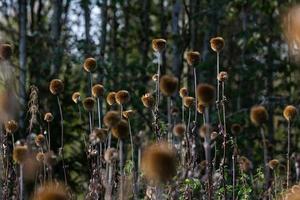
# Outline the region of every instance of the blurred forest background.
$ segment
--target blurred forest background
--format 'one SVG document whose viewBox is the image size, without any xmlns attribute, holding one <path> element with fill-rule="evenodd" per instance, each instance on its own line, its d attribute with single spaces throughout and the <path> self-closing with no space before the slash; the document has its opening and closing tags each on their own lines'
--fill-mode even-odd
<svg viewBox="0 0 300 200">
<path fill-rule="evenodd" d="M 289 0 L 138 0 L 0 0 L 0 43 L 10 43 L 13 47 L 12 67 L 15 73 L 14 86 L 20 98 L 20 105 L 14 118 L 19 120 L 22 129 L 15 138 L 19 139 L 42 132 L 48 126 L 43 120 L 44 113 L 51 111 L 56 119 L 52 125 L 52 138 L 59 138 L 59 114 L 56 99 L 49 92 L 49 83 L 54 77 L 64 80 L 65 89 L 62 99 L 65 122 L 65 145 L 66 161 L 69 172 L 69 183 L 77 194 L 82 195 L 86 189 L 89 180 L 82 136 L 87 133 L 88 127 L 80 123 L 76 105 L 72 101 L 71 96 L 73 92 L 78 91 L 88 96 L 89 79 L 82 66 L 86 57 L 96 57 L 98 64 L 97 70 L 93 75 L 95 80 L 104 85 L 106 92 L 124 89 L 131 93 L 131 108 L 137 110 L 137 116 L 132 121 L 134 135 L 142 131 L 151 138 L 151 115 L 144 110 L 140 97 L 147 92 L 157 65 L 152 61 L 155 57 L 151 48 L 151 39 L 164 37 L 167 41 L 167 49 L 163 56 L 163 64 L 162 73 L 172 73 L 180 79 L 180 86 L 192 85 L 192 69 L 187 66 L 184 53 L 188 50 L 196 50 L 201 53 L 202 61 L 198 69 L 198 81 L 214 84 L 216 56 L 210 48 L 209 41 L 211 37 L 222 36 L 225 40 L 225 48 L 221 55 L 221 70 L 227 71 L 229 75 L 227 90 L 229 123 L 241 123 L 245 130 L 238 140 L 241 153 L 253 161 L 254 168 L 257 162 L 263 160 L 260 146 L 258 130 L 249 123 L 249 109 L 252 105 L 263 103 L 269 111 L 268 136 L 271 157 L 279 159 L 284 158 L 286 146 L 285 122 L 282 116 L 282 110 L 286 104 L 299 105 L 299 80 L 300 70 L 296 63 L 298 53 L 294 46 L 285 41 L 283 16 L 288 9 L 298 1 Z M 31 84 L 39 88 L 39 113 L 38 122 L 30 132 L 28 106 L 29 91 Z M 293 130 L 293 144 L 299 144 L 298 128 Z M 52 141 L 56 152 L 59 146 L 59 139 Z M 2 83 L 1 90 L 13 86 Z M 299 150 L 297 145 L 293 145 L 292 153 Z M 58 170 L 57 177 L 61 177 L 62 172 Z M 87 122 L 87 112 L 83 115 Z M 295 127 L 300 127 L 297 120 Z M 106 109 L 106 102 L 102 105 Z"/>
</svg>

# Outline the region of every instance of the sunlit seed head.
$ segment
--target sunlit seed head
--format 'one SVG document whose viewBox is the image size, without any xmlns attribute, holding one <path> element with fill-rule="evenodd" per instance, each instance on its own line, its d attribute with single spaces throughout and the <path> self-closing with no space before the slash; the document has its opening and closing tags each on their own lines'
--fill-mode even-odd
<svg viewBox="0 0 300 200">
<path fill-rule="evenodd" d="M 187 52 L 186 57 L 187 63 L 191 66 L 195 66 L 199 64 L 201 57 L 200 58 L 200 53 L 197 51 L 189 51 L 191 52 Z"/>
<path fill-rule="evenodd" d="M 214 37 L 216 38 L 212 38 L 210 41 L 211 49 L 216 52 L 218 52 L 218 53 L 222 51 L 225 45 L 225 42 L 223 38 L 221 37 Z"/>
<path fill-rule="evenodd" d="M 94 128 L 93 131 L 93 133 L 98 140 L 102 142 L 104 142 L 107 137 L 108 133 L 108 130 L 104 128 Z"/>
<path fill-rule="evenodd" d="M 115 97 L 117 104 L 122 105 L 128 103 L 130 100 L 130 95 L 128 91 L 126 90 L 121 90 L 117 92 L 115 96 Z"/>
<path fill-rule="evenodd" d="M 112 134 L 115 138 L 124 140 L 125 139 L 128 137 L 129 133 L 129 129 L 128 122 L 125 120 L 120 120 L 117 124 L 116 126 L 112 127 Z"/>
<path fill-rule="evenodd" d="M 87 58 L 84 62 L 83 67 L 86 72 L 92 72 L 96 69 L 97 65 L 96 59 L 92 58 Z"/>
<path fill-rule="evenodd" d="M 152 76 L 152 80 L 155 82 L 159 81 L 158 80 L 158 74 L 155 74 Z"/>
<path fill-rule="evenodd" d="M 18 130 L 18 124 L 17 122 L 13 120 L 8 120 L 10 121 L 5 122 L 5 125 L 4 123 L 6 133 L 13 134 Z"/>
<path fill-rule="evenodd" d="M 44 115 L 44 120 L 49 123 L 53 121 L 54 117 L 53 117 L 52 113 L 48 112 Z"/>
<path fill-rule="evenodd" d="M 158 38 L 160 39 L 153 39 L 152 42 L 152 49 L 156 52 L 160 52 L 160 53 L 164 51 L 166 47 L 166 40 L 164 39 Z"/>
<path fill-rule="evenodd" d="M 250 118 L 252 123 L 257 126 L 261 126 L 265 123 L 267 122 L 268 118 L 268 113 L 265 107 L 263 106 L 257 105 L 259 106 L 253 106 L 251 109 L 250 114 Z"/>
<path fill-rule="evenodd" d="M 188 96 L 188 89 L 186 87 L 182 87 L 181 89 L 180 87 L 179 94 L 181 98 Z"/>
<path fill-rule="evenodd" d="M 116 103 L 116 97 L 115 99 L 116 93 L 114 92 L 109 92 L 106 98 L 107 103 L 111 106 L 112 105 Z"/>
<path fill-rule="evenodd" d="M 42 147 L 44 145 L 45 141 L 45 136 L 42 134 L 38 134 L 35 138 L 35 144 L 40 147 Z"/>
<path fill-rule="evenodd" d="M 119 156 L 118 151 L 118 150 L 114 148 L 108 148 L 105 152 L 104 156 L 104 160 L 108 163 L 113 163 L 117 161 L 118 159 L 118 154 Z"/>
<path fill-rule="evenodd" d="M 289 106 L 286 106 L 283 112 L 283 114 L 284 118 L 288 121 L 293 121 L 297 115 L 297 109 L 296 107 L 292 105 L 287 105 Z"/>
<path fill-rule="evenodd" d="M 44 153 L 40 152 L 39 151 L 36 155 L 36 160 L 41 163 L 43 163 L 45 158 L 45 157 Z"/>
<path fill-rule="evenodd" d="M 253 167 L 252 162 L 247 158 L 243 156 L 242 156 L 238 158 L 238 162 L 240 170 L 245 173 L 249 172 Z"/>
<path fill-rule="evenodd" d="M 93 86 L 92 89 L 92 94 L 95 98 L 99 98 L 103 96 L 104 94 L 104 89 L 103 85 L 99 84 L 97 84 Z"/>
<path fill-rule="evenodd" d="M 103 119 L 103 121 L 106 127 L 107 126 L 109 128 L 111 128 L 117 125 L 121 119 L 120 114 L 119 112 L 115 111 L 110 111 L 106 113 Z"/>
<path fill-rule="evenodd" d="M 133 117 L 136 113 L 136 111 L 134 110 L 127 110 L 123 112 L 122 113 L 122 114 L 125 119 L 129 119 Z"/>
<path fill-rule="evenodd" d="M 13 152 L 13 160 L 19 164 L 21 164 L 26 160 L 28 153 L 28 149 L 27 145 L 18 145 L 14 147 Z"/>
<path fill-rule="evenodd" d="M 58 182 L 54 182 L 53 181 L 45 183 L 38 187 L 34 195 L 33 200 L 70 200 L 71 198 L 71 194 L 67 187 L 62 183 Z"/>
<path fill-rule="evenodd" d="M 84 99 L 83 104 L 84 109 L 89 112 L 92 112 L 94 108 L 95 104 L 96 103 L 94 98 L 92 97 L 88 97 Z"/>
<path fill-rule="evenodd" d="M 212 131 L 212 127 L 208 124 L 205 124 L 201 126 L 199 130 L 199 133 L 200 137 L 205 139 L 206 137 L 210 135 Z"/>
<path fill-rule="evenodd" d="M 228 73 L 224 71 L 222 71 L 218 74 L 217 78 L 220 82 L 224 82 L 228 80 Z"/>
<path fill-rule="evenodd" d="M 212 140 L 216 140 L 219 134 L 215 131 L 213 131 L 210 136 L 211 141 Z"/>
<path fill-rule="evenodd" d="M 146 108 L 150 108 L 154 107 L 155 103 L 155 100 L 152 94 L 151 93 L 147 93 L 141 97 L 141 100 L 143 104 Z"/>
<path fill-rule="evenodd" d="M 173 129 L 173 133 L 176 137 L 181 138 L 183 138 L 186 130 L 186 128 L 185 124 L 181 123 L 177 124 L 176 124 Z"/>
<path fill-rule="evenodd" d="M 80 102 L 81 100 L 81 96 L 79 92 L 74 92 L 72 95 L 72 101 L 76 104 Z"/>
<path fill-rule="evenodd" d="M 169 75 L 165 75 L 161 77 L 160 82 L 160 89 L 163 95 L 167 96 L 171 96 L 172 95 L 176 92 L 178 84 L 178 80 L 175 76 Z"/>
<path fill-rule="evenodd" d="M 205 105 L 203 103 L 199 102 L 197 106 L 197 109 L 198 113 L 203 114 L 204 114 L 205 110 Z"/>
<path fill-rule="evenodd" d="M 279 160 L 275 159 L 271 160 L 268 162 L 268 164 L 269 168 L 273 170 L 274 170 L 278 167 L 280 163 Z"/>
<path fill-rule="evenodd" d="M 199 84 L 197 87 L 197 96 L 200 104 L 207 106 L 213 103 L 214 102 L 215 94 L 215 89 L 212 85 L 206 84 Z"/>
<path fill-rule="evenodd" d="M 51 81 L 49 87 L 50 92 L 54 95 L 58 95 L 63 92 L 64 88 L 64 86 L 63 82 L 59 79 L 54 79 L 52 80 Z"/>
</svg>

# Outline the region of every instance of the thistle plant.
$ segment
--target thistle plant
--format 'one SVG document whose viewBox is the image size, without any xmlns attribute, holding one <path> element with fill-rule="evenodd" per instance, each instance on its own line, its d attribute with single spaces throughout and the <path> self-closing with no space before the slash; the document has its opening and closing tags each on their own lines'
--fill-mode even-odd
<svg viewBox="0 0 300 200">
<path fill-rule="evenodd" d="M 85 71 L 89 74 L 89 79 L 90 85 L 89 90 L 90 88 L 90 95 L 92 95 L 93 79 L 92 74 L 96 68 L 97 67 L 97 63 L 95 59 L 96 58 L 90 58 L 92 57 L 88 58 L 84 61 L 83 67 Z"/>
<path fill-rule="evenodd" d="M 47 112 L 44 116 L 44 121 L 48 122 L 47 123 L 47 132 L 48 140 L 47 138 L 48 144 L 48 151 L 52 150 L 51 149 L 51 135 L 50 128 L 50 124 L 53 120 L 54 119 L 53 115 L 49 112 Z"/>
<path fill-rule="evenodd" d="M 82 116 L 81 111 L 80 104 L 79 104 L 81 101 L 81 97 L 80 92 L 74 92 L 72 95 L 72 101 L 77 105 L 78 111 L 80 122 L 82 122 L 82 118 L 81 114 Z"/>
</svg>

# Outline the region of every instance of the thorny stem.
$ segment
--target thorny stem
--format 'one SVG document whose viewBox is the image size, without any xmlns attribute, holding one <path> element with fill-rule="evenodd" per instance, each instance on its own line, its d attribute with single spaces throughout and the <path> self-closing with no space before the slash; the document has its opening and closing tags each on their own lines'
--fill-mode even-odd
<svg viewBox="0 0 300 200">
<path fill-rule="evenodd" d="M 59 96 L 55 96 L 57 97 L 57 101 L 59 109 L 60 115 L 61 131 L 61 145 L 60 149 L 62 158 L 63 171 L 64 175 L 64 180 L 66 185 L 67 185 L 67 181 L 66 172 L 64 158 L 64 121 L 63 117 L 61 104 L 59 98 Z"/>
<path fill-rule="evenodd" d="M 286 183 L 288 189 L 289 187 L 290 171 L 290 145 L 291 129 L 291 123 L 289 119 L 288 121 L 288 143 L 287 156 L 286 154 L 287 158 L 287 170 Z"/>
<path fill-rule="evenodd" d="M 226 154 L 226 148 L 227 138 L 226 121 L 226 113 L 225 102 L 226 100 L 224 92 L 225 84 L 226 83 L 222 82 L 222 100 L 223 118 L 223 157 L 221 165 L 222 169 L 222 175 L 224 191 L 223 194 L 225 199 L 227 199 L 227 197 L 226 192 L 227 194 L 226 185 L 225 172 Z"/>
<path fill-rule="evenodd" d="M 261 125 L 260 132 L 261 130 L 261 135 L 263 142 L 263 147 L 264 157 L 264 161 L 265 177 L 265 187 L 268 188 L 269 180 L 269 167 L 267 166 L 268 162 L 268 153 L 267 149 L 265 136 L 264 134 L 264 130 L 262 126 Z"/>
</svg>

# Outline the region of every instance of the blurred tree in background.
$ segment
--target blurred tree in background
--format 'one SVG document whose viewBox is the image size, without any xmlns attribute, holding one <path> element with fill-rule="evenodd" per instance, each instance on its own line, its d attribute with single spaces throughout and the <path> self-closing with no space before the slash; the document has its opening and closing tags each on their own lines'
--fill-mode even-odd
<svg viewBox="0 0 300 200">
<path fill-rule="evenodd" d="M 290 55 L 292 47 L 284 41 L 282 18 L 288 8 L 295 4 L 297 0 L 271 0 L 259 1 L 235 0 L 85 0 L 0 0 L 0 42 L 13 44 L 13 56 L 12 63 L 21 106 L 16 117 L 21 122 L 22 130 L 16 138 L 23 138 L 30 134 L 28 127 L 29 116 L 27 103 L 30 85 L 36 85 L 39 90 L 39 121 L 31 131 L 36 134 L 43 131 L 47 125 L 43 121 L 44 112 L 52 111 L 56 120 L 52 125 L 53 138 L 59 138 L 59 113 L 55 98 L 49 92 L 49 81 L 54 78 L 61 78 L 66 85 L 62 101 L 65 121 L 66 134 L 65 138 L 66 146 L 65 150 L 70 184 L 77 194 L 82 195 L 87 186 L 88 175 L 82 135 L 87 134 L 89 128 L 80 121 L 76 105 L 72 101 L 71 96 L 76 90 L 88 96 L 89 78 L 82 68 L 83 61 L 88 57 L 96 57 L 98 64 L 97 70 L 93 75 L 95 80 L 104 85 L 106 92 L 127 89 L 131 95 L 131 104 L 138 114 L 132 122 L 134 135 L 143 130 L 151 139 L 151 117 L 143 108 L 140 98 L 148 89 L 157 66 L 153 62 L 154 57 L 151 47 L 151 39 L 160 37 L 167 39 L 167 50 L 163 56 L 163 66 L 162 73 L 172 73 L 180 79 L 180 86 L 192 85 L 192 69 L 188 67 L 184 58 L 186 50 L 196 50 L 201 53 L 202 61 L 198 69 L 198 81 L 215 84 L 215 55 L 210 48 L 209 41 L 211 37 L 222 36 L 225 40 L 226 46 L 221 56 L 221 69 L 228 72 L 229 76 L 227 95 L 228 101 L 228 119 L 230 123 L 242 123 L 245 129 L 238 141 L 242 155 L 245 155 L 253 161 L 262 160 L 260 149 L 259 135 L 254 127 L 250 126 L 248 114 L 251 105 L 264 103 L 269 111 L 268 136 L 271 157 L 284 157 L 286 146 L 285 133 L 283 129 L 284 122 L 281 110 L 288 102 L 299 106 L 299 69 Z M 58 151 L 59 139 L 53 141 L 54 150 Z M 294 144 L 298 144 L 298 129 L 294 133 Z M 87 113 L 83 113 L 84 119 L 87 123 Z M 297 146 L 293 145 L 293 152 L 297 152 Z M 58 169 L 57 176 L 61 177 L 62 172 Z M 213 122 L 217 123 L 216 116 L 213 116 Z"/>
</svg>

